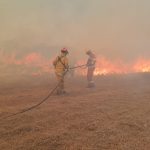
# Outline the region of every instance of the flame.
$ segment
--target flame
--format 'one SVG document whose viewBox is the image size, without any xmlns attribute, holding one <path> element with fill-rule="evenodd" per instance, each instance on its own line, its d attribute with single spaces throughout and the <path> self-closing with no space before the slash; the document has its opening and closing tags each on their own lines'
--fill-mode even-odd
<svg viewBox="0 0 150 150">
<path fill-rule="evenodd" d="M 52 61 L 52 59 L 47 59 L 39 53 L 35 53 L 35 52 L 29 54 L 23 57 L 24 58 L 17 59 L 17 55 L 15 53 L 7 55 L 2 51 L 0 51 L 0 59 L 1 59 L 0 61 L 3 65 L 8 66 L 13 65 L 20 66 L 24 66 L 24 70 L 25 68 L 26 70 L 27 71 L 23 70 L 22 69 L 22 73 L 28 72 L 29 74 L 28 70 L 30 70 L 30 74 L 33 76 L 39 76 L 43 74 L 44 73 L 48 73 L 52 72 L 52 67 L 50 67 L 50 65 Z M 35 68 L 36 68 L 36 70 L 32 69 Z"/>
<path fill-rule="evenodd" d="M 140 59 L 139 59 L 134 66 L 135 73 L 136 72 L 150 72 L 150 60 Z"/>
<path fill-rule="evenodd" d="M 97 58 L 96 68 L 95 69 L 94 75 L 98 76 L 99 75 L 116 74 L 125 74 L 129 73 L 144 72 L 150 72 L 150 60 L 143 59 L 139 59 L 133 63 L 131 64 L 125 63 L 120 60 L 118 60 L 112 61 L 104 57 L 101 56 Z M 77 74 L 82 75 L 86 75 L 86 71 L 87 72 L 85 69 L 81 69 L 77 71 Z M 82 61 L 78 61 L 76 65 L 79 65 L 84 64 L 86 63 Z"/>
<path fill-rule="evenodd" d="M 129 68 L 128 65 L 126 65 L 120 60 L 113 61 L 115 62 L 109 60 L 104 57 L 101 56 L 97 58 L 96 69 L 95 67 L 94 75 L 97 75 L 95 76 L 100 75 L 115 74 L 124 74 L 129 72 Z M 86 75 L 86 70 L 81 69 L 83 70 L 78 70 L 77 73 L 81 75 Z M 85 62 L 81 61 L 80 61 L 76 64 L 78 65 L 85 64 Z"/>
<path fill-rule="evenodd" d="M 95 71 L 95 75 L 101 75 L 112 74 L 116 74 L 127 73 L 128 71 L 127 67 L 121 60 L 117 60 L 113 61 L 109 60 L 104 57 L 100 57 L 97 61 L 96 69 Z"/>
<path fill-rule="evenodd" d="M 51 66 L 53 58 L 48 59 L 43 56 L 42 54 L 34 52 L 30 53 L 25 56 L 21 58 L 19 58 L 18 59 L 17 54 L 13 53 L 8 55 L 9 54 L 4 53 L 4 51 L 0 50 L 0 63 L 5 66 L 9 66 L 13 65 L 20 66 L 24 66 L 21 68 L 25 69 L 19 72 L 22 72 L 22 74 L 27 73 L 32 75 L 33 76 L 39 76 L 43 74 L 44 73 L 50 73 L 54 72 L 53 69 L 53 67 Z M 117 74 L 123 74 L 141 72 L 150 72 L 150 60 L 148 59 L 140 58 L 135 61 L 132 63 L 126 63 L 124 62 L 120 59 L 116 60 L 112 60 L 108 59 L 103 56 L 98 56 L 97 59 L 96 68 L 94 74 L 94 75 L 98 76 L 98 75 Z M 84 66 L 83 68 L 76 69 L 75 72 L 77 75 L 81 75 L 85 76 L 87 74 L 87 70 Z M 76 66 L 86 64 L 86 61 L 82 60 L 79 60 L 76 64 Z"/>
</svg>

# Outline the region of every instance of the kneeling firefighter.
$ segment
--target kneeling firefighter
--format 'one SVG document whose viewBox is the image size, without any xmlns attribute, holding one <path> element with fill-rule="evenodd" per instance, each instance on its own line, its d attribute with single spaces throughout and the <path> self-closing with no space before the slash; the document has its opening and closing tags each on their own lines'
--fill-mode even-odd
<svg viewBox="0 0 150 150">
<path fill-rule="evenodd" d="M 87 64 L 86 65 L 88 69 L 87 72 L 87 76 L 88 86 L 86 87 L 90 88 L 95 87 L 95 84 L 93 80 L 94 73 L 95 69 L 96 61 L 96 57 L 94 53 L 90 50 L 89 49 L 86 53 L 89 57 L 87 61 Z"/>
<path fill-rule="evenodd" d="M 55 69 L 55 73 L 58 81 L 58 85 L 57 92 L 58 95 L 65 94 L 66 92 L 64 89 L 64 77 L 66 73 L 69 68 L 68 60 L 67 56 L 68 54 L 68 50 L 66 48 L 62 48 L 64 49 L 61 49 L 61 53 L 59 57 L 58 55 L 55 60 L 54 59 L 53 64 Z"/>
</svg>

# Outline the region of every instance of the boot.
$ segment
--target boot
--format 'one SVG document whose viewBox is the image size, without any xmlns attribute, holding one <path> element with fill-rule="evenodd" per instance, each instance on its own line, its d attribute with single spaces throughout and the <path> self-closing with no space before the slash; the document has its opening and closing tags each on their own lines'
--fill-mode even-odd
<svg viewBox="0 0 150 150">
<path fill-rule="evenodd" d="M 90 81 L 88 84 L 87 88 L 94 88 L 95 86 L 95 85 L 94 81 Z"/>
<path fill-rule="evenodd" d="M 61 95 L 61 93 L 62 93 L 60 89 L 58 88 L 56 92 L 56 95 Z"/>
</svg>

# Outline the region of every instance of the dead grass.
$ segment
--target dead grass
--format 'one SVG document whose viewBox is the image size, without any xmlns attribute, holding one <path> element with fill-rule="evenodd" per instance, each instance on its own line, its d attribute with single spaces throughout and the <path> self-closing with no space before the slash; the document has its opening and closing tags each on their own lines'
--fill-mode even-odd
<svg viewBox="0 0 150 150">
<path fill-rule="evenodd" d="M 70 95 L 59 97 L 54 95 L 45 103 L 36 109 L 26 113 L 4 120 L 0 120 L 0 149 L 3 150 L 149 150 L 150 148 L 150 76 L 138 75 L 129 75 L 125 76 L 116 76 L 100 77 L 96 79 L 97 86 L 93 91 L 85 88 L 86 84 L 84 80 L 80 78 L 72 80 L 68 79 L 67 85 L 66 85 Z M 49 82 L 50 84 L 40 81 L 39 85 L 37 80 L 37 85 L 30 83 L 30 85 L 26 85 L 25 82 L 20 85 L 19 84 L 2 87 L 0 87 L 0 117 L 6 116 L 10 114 L 18 111 L 38 102 L 46 96 L 51 88 L 55 85 L 55 82 Z"/>
</svg>

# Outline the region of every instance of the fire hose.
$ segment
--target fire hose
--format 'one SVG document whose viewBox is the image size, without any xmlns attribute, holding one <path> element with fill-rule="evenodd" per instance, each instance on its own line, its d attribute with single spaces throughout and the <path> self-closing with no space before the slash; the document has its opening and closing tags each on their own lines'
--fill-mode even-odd
<svg viewBox="0 0 150 150">
<path fill-rule="evenodd" d="M 0 120 L 2 120 L 16 116 L 20 114 L 22 114 L 26 112 L 30 111 L 36 108 L 46 101 L 46 99 L 47 101 L 49 97 L 52 96 L 52 95 L 56 90 L 60 84 L 60 82 L 55 86 L 56 87 L 52 89 L 47 96 L 38 103 L 28 108 L 24 109 L 20 111 L 10 115 L 2 118 Z M 79 68 L 85 67 L 88 65 L 78 65 L 80 66 L 76 66 L 68 69 L 64 72 L 63 76 L 65 76 L 68 72 L 69 70 L 73 70 Z"/>
</svg>

